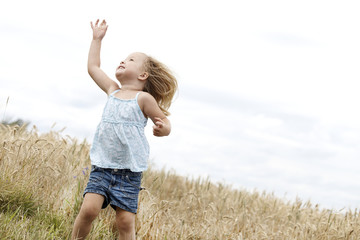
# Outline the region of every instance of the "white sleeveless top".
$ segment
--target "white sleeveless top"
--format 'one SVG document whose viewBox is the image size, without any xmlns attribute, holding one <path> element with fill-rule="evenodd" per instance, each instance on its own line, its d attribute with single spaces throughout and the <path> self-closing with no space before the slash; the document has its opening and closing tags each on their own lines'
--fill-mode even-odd
<svg viewBox="0 0 360 240">
<path fill-rule="evenodd" d="M 141 172 L 147 169 L 147 163 L 149 156 L 149 145 L 144 133 L 144 129 L 147 123 L 147 119 L 144 115 L 139 106 L 137 100 L 140 93 L 139 91 L 134 99 L 125 100 L 117 98 L 113 95 L 120 90 L 116 90 L 111 94 L 109 96 L 103 112 L 102 118 L 97 128 L 94 138 L 90 153 L 91 164 L 102 168 L 119 169 L 129 169 L 133 172 Z"/>
</svg>

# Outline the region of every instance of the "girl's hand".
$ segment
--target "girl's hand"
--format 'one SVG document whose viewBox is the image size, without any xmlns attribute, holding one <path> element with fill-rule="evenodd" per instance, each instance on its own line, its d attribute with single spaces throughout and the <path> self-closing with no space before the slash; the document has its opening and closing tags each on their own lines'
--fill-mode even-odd
<svg viewBox="0 0 360 240">
<path fill-rule="evenodd" d="M 95 23 L 95 27 L 91 21 L 91 27 L 93 31 L 93 39 L 96 40 L 102 40 L 106 33 L 108 26 L 107 24 L 106 26 L 106 22 L 104 19 L 98 27 L 99 20 L 98 18 L 96 22 Z"/>
<path fill-rule="evenodd" d="M 156 117 L 154 118 L 155 122 L 154 121 L 155 125 L 153 127 L 153 135 L 156 136 L 160 137 L 161 136 L 168 136 L 170 132 L 169 124 L 167 123 L 168 121 L 166 117 L 164 120 L 158 117 Z"/>
</svg>

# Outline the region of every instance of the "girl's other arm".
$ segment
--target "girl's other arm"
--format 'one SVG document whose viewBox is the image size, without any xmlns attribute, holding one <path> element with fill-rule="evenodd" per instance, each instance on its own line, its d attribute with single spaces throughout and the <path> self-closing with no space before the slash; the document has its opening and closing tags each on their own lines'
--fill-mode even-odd
<svg viewBox="0 0 360 240">
<path fill-rule="evenodd" d="M 115 90 L 119 88 L 118 84 L 108 77 L 100 68 L 100 58 L 101 42 L 106 33 L 108 27 L 104 19 L 99 26 L 99 18 L 94 25 L 91 21 L 91 27 L 93 31 L 93 39 L 90 47 L 88 59 L 88 72 L 91 77 L 100 88 L 109 95 L 111 93 Z"/>
<path fill-rule="evenodd" d="M 170 122 L 165 115 L 161 110 L 153 96 L 148 93 L 143 92 L 139 97 L 140 107 L 142 104 L 144 114 L 152 120 L 154 124 L 153 129 L 153 135 L 159 137 L 163 136 L 167 136 L 170 134 L 171 130 L 171 126 Z"/>
</svg>

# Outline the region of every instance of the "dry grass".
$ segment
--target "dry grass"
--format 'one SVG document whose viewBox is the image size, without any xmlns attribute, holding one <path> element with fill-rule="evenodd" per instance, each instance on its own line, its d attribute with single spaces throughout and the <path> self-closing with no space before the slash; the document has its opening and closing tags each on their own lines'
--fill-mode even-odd
<svg viewBox="0 0 360 240">
<path fill-rule="evenodd" d="M 175 172 L 151 169 L 144 172 L 143 185 L 147 190 L 141 191 L 136 225 L 137 239 L 284 239 L 360 239 L 359 211 L 351 211 L 342 213 L 322 209 L 307 202 L 287 202 L 271 194 L 236 190 L 225 184 L 214 184 L 208 179 L 191 179 L 178 176 Z M 39 134 L 35 128 L 31 132 L 21 128 L 0 125 L 0 239 L 68 239 L 82 200 L 82 193 L 88 178 L 90 164 L 88 144 L 69 137 L 63 137 L 59 132 L 50 132 L 46 134 Z M 114 211 L 110 208 L 106 208 L 94 223 L 89 239 L 116 239 L 116 233 L 113 229 Z"/>
</svg>

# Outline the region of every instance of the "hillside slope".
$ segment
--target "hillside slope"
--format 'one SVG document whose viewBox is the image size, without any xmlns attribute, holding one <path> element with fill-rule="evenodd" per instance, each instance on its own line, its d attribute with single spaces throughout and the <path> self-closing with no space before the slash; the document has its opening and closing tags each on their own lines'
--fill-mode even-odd
<svg viewBox="0 0 360 240">
<path fill-rule="evenodd" d="M 147 188 L 140 193 L 139 210 L 137 215 L 136 230 L 138 239 L 290 239 L 360 239 L 359 211 L 339 213 L 329 210 L 323 210 L 309 202 L 287 202 L 271 194 L 236 190 L 225 184 L 214 184 L 208 179 L 192 179 L 179 176 L 174 172 L 149 168 L 144 174 L 142 186 Z M 0 125 L 0 239 L 68 239 L 82 200 L 82 192 L 86 184 L 89 173 L 89 144 L 55 132 L 39 134 L 35 127 L 30 132 L 23 128 Z M 114 214 L 112 208 L 106 208 L 94 223 L 89 239 L 115 239 L 116 231 L 113 226 Z"/>
</svg>

